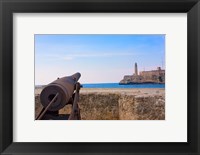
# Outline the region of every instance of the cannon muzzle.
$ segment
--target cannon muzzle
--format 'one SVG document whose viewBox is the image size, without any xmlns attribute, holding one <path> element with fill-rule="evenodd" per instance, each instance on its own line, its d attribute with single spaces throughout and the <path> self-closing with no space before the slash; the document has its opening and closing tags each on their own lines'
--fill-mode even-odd
<svg viewBox="0 0 200 155">
<path fill-rule="evenodd" d="M 75 73 L 75 74 L 61 78 L 59 78 L 46 86 L 42 91 L 40 95 L 41 104 L 45 107 L 48 106 L 49 102 L 55 97 L 58 92 L 59 94 L 52 104 L 49 108 L 48 110 L 51 111 L 57 111 L 64 107 L 69 101 L 73 94 L 75 89 L 75 86 L 79 79 L 81 75 L 80 73 Z"/>
</svg>

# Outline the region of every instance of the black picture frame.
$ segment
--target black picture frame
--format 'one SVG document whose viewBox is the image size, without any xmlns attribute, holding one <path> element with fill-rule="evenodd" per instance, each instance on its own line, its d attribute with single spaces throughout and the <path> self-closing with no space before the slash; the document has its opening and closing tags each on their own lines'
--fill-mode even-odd
<svg viewBox="0 0 200 155">
<path fill-rule="evenodd" d="M 199 96 L 200 82 L 199 80 L 200 76 L 200 53 L 200 4 L 199 0 L 81 0 L 4 0 L 0 0 L 0 150 L 1 154 L 62 154 L 133 154 L 137 155 L 150 154 L 168 154 L 195 155 L 200 154 L 200 94 Z M 93 12 L 122 13 L 126 12 L 157 13 L 187 13 L 187 38 L 188 45 L 187 52 L 188 55 L 187 60 L 187 68 L 188 72 L 187 76 L 188 100 L 188 142 L 186 143 L 105 143 L 40 143 L 20 143 L 13 142 L 13 61 L 13 13 L 50 13 L 48 12 L 54 13 L 79 12 Z"/>
</svg>

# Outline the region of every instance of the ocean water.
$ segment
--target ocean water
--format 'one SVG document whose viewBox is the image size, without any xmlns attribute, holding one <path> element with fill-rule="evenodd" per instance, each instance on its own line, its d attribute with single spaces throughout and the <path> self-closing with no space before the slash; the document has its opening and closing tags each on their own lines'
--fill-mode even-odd
<svg viewBox="0 0 200 155">
<path fill-rule="evenodd" d="M 165 84 L 135 84 L 123 85 L 119 85 L 119 83 L 96 83 L 94 84 L 82 84 L 83 88 L 165 88 Z"/>
</svg>

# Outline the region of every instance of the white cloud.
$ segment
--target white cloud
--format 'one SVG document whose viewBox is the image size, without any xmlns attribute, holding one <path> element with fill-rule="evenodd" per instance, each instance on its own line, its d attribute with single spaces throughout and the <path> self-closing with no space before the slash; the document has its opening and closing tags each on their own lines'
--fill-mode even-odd
<svg viewBox="0 0 200 155">
<path fill-rule="evenodd" d="M 66 56 L 59 59 L 68 60 L 72 60 L 73 58 L 74 57 Z"/>
<path fill-rule="evenodd" d="M 133 52 L 125 52 L 121 53 L 115 52 L 103 52 L 99 53 L 89 52 L 80 52 L 82 53 L 66 54 L 54 54 L 40 55 L 40 57 L 43 57 L 51 59 L 67 60 L 71 60 L 77 58 L 83 58 L 98 57 L 113 57 L 117 56 L 115 57 L 119 56 L 121 57 L 122 56 L 133 56 L 138 55 L 137 53 Z"/>
</svg>

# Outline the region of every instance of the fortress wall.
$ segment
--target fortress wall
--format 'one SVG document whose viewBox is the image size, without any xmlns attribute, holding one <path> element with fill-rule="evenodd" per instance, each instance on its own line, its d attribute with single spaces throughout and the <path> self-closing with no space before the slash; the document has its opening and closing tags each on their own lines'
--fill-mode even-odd
<svg viewBox="0 0 200 155">
<path fill-rule="evenodd" d="M 135 120 L 137 119 L 137 115 L 136 117 L 134 110 L 135 110 L 135 97 L 133 96 L 128 95 L 124 95 L 120 97 L 118 101 L 119 107 L 119 119 L 122 120 Z"/>
<path fill-rule="evenodd" d="M 140 75 L 143 76 L 151 76 L 156 75 L 157 76 L 166 74 L 165 73 L 165 71 L 163 70 L 158 71 L 160 70 L 155 70 L 153 71 L 144 71 L 140 72 Z"/>
<path fill-rule="evenodd" d="M 125 75 L 123 79 L 118 83 L 122 84 L 137 83 L 146 83 L 150 82 L 155 83 L 165 83 L 165 70 L 162 70 L 161 67 L 157 67 L 157 70 L 145 71 L 141 71 L 139 75 L 138 74 L 138 70 L 137 63 L 135 63 L 135 66 L 133 75 Z"/>
<path fill-rule="evenodd" d="M 161 82 L 165 82 L 165 70 L 154 70 L 150 71 L 144 71 L 140 72 L 140 75 L 125 75 L 123 79 L 119 82 L 122 83 L 138 82 L 154 82 L 158 83 Z"/>
<path fill-rule="evenodd" d="M 81 111 L 81 119 L 86 120 L 118 120 L 119 118 L 119 106 L 118 101 L 120 96 L 116 94 L 102 94 L 94 93 L 90 93 L 88 94 L 84 94 L 80 95 L 80 99 L 79 104 Z"/>
<path fill-rule="evenodd" d="M 102 90 L 95 92 L 90 91 L 81 93 L 80 98 L 79 104 L 81 111 L 81 116 L 83 120 L 165 120 L 165 99 L 164 90 L 158 89 L 150 89 L 148 90 L 144 89 L 146 92 L 142 90 L 134 89 L 136 90 L 129 90 L 129 92 L 121 91 L 116 91 L 108 90 L 103 92 Z M 35 110 L 36 108 L 36 113 L 35 117 L 37 116 L 42 108 L 40 102 L 38 94 L 35 96 L 36 102 Z M 68 105 L 58 112 L 63 114 L 67 114 L 71 112 L 71 105 Z"/>
<path fill-rule="evenodd" d="M 141 76 L 147 77 L 151 77 L 150 78 L 154 75 L 159 76 L 159 72 L 157 71 L 144 71 L 146 72 L 141 72 Z"/>
<path fill-rule="evenodd" d="M 158 71 L 160 70 L 154 70 L 152 71 L 146 71 L 140 72 L 140 74 L 143 78 L 144 77 L 145 80 L 153 80 L 157 80 L 157 79 L 160 75 L 164 80 L 165 73 L 166 72 L 162 70 Z M 154 78 L 155 76 L 155 79 Z"/>
<path fill-rule="evenodd" d="M 136 97 L 132 95 L 107 94 L 98 94 L 93 93 L 85 95 L 81 95 L 79 104 L 81 109 L 81 115 L 82 119 L 87 120 L 164 120 L 165 118 L 165 101 L 163 97 L 158 95 L 159 96 L 140 96 Z"/>
</svg>

